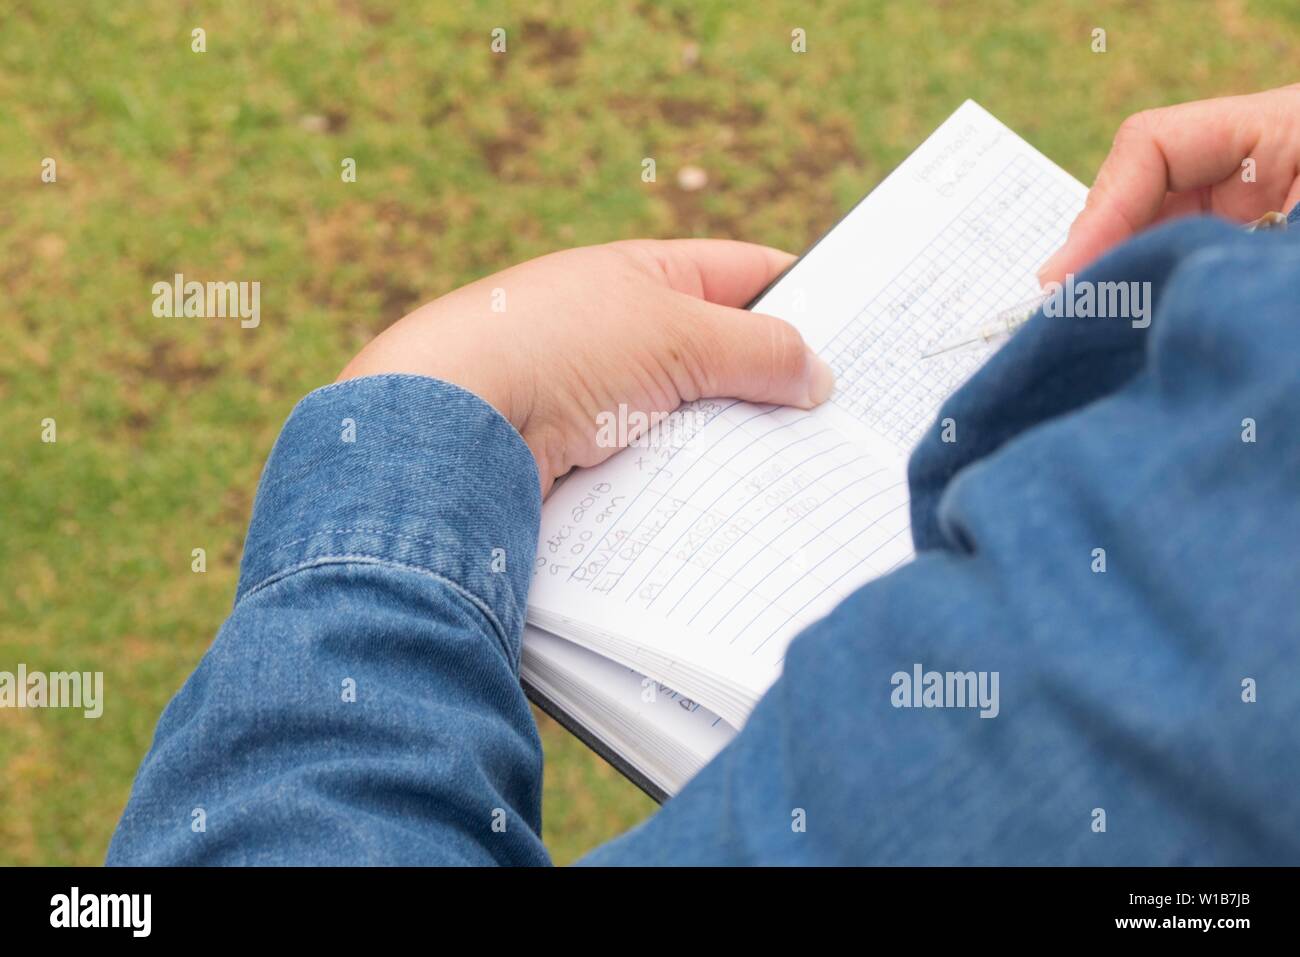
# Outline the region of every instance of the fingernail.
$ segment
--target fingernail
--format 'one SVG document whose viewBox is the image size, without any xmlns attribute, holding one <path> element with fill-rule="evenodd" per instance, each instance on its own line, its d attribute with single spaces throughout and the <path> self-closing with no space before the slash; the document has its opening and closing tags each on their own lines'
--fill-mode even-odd
<svg viewBox="0 0 1300 957">
<path fill-rule="evenodd" d="M 1057 264 L 1061 261 L 1066 248 L 1063 246 L 1050 256 L 1037 272 L 1037 278 L 1041 287 L 1045 286 L 1047 282 L 1053 279 L 1057 271 Z"/>
<path fill-rule="evenodd" d="M 807 391 L 807 403 L 809 407 L 819 405 L 827 400 L 833 392 L 835 381 L 835 376 L 830 366 L 810 349 L 808 348 L 806 362 L 808 386 Z"/>
</svg>

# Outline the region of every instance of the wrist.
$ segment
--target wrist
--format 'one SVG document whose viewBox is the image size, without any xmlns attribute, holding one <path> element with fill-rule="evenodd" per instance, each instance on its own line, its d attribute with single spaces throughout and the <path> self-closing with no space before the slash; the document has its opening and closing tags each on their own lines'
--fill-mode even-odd
<svg viewBox="0 0 1300 957">
<path fill-rule="evenodd" d="M 435 320 L 433 309 L 438 303 L 431 303 L 402 319 L 367 344 L 340 372 L 337 382 L 368 376 L 398 374 L 420 375 L 450 383 L 472 393 L 493 407 L 522 433 L 529 409 L 522 399 L 528 392 L 521 387 L 524 380 L 514 374 L 512 358 L 508 353 L 518 341 L 503 329 L 489 342 L 484 342 L 481 329 L 466 328 L 464 323 L 453 320 Z"/>
</svg>

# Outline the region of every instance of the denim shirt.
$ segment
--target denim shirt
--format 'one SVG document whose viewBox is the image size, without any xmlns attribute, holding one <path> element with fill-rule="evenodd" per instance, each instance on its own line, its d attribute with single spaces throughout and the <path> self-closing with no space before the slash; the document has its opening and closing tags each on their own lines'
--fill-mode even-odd
<svg viewBox="0 0 1300 957">
<path fill-rule="evenodd" d="M 596 864 L 817 863 L 934 864 L 1300 864 L 1300 232 L 1247 235 L 1221 222 L 1194 218 L 1151 231 L 1104 258 L 1079 279 L 1150 282 L 1156 306 L 1149 329 L 1123 319 L 1033 318 L 939 413 L 955 422 L 955 441 L 944 441 L 937 423 L 910 460 L 915 561 L 859 590 L 793 642 L 780 678 L 731 744 L 654 817 L 586 858 Z M 518 433 L 484 401 L 444 381 L 381 375 L 329 386 L 304 397 L 290 416 L 261 476 L 233 611 L 197 669 L 164 712 L 109 850 L 109 864 L 541 864 L 541 743 L 518 679 L 520 643 L 540 510 L 536 465 Z M 969 708 L 896 708 L 894 676 L 914 669 L 999 674 L 999 714 L 986 720 Z"/>
</svg>

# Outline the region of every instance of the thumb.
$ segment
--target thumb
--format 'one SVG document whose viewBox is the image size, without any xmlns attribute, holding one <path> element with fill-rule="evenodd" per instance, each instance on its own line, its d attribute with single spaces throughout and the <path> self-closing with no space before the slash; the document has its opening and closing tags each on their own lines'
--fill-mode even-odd
<svg viewBox="0 0 1300 957">
<path fill-rule="evenodd" d="M 787 321 L 772 316 L 697 301 L 700 305 L 694 312 L 688 333 L 698 386 L 702 396 L 726 396 L 754 402 L 781 404 L 810 409 L 826 401 L 834 389 L 834 375 L 829 365 L 808 348 L 798 330 Z"/>
</svg>

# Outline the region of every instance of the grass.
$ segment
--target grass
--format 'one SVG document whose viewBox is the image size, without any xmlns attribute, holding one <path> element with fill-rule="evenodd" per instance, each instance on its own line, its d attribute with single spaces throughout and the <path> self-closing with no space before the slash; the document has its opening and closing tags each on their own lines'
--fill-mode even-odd
<svg viewBox="0 0 1300 957">
<path fill-rule="evenodd" d="M 99 863 L 159 713 L 200 657 L 229 609 L 255 481 L 284 417 L 300 395 L 330 380 L 366 339 L 413 306 L 506 265 L 556 248 L 634 236 L 717 235 L 802 249 L 969 96 L 1088 182 L 1125 114 L 1154 105 L 1283 85 L 1300 62 L 1300 3 L 961 3 L 626 3 L 414 4 L 392 1 L 71 3 L 9 0 L 0 18 L 0 670 L 103 670 L 108 705 L 98 722 L 58 711 L 0 710 L 0 864 Z M 551 722 L 541 723 L 546 750 L 545 837 L 561 864 L 648 815 L 653 805 Z M 261 327 L 153 317 L 151 285 L 179 271 L 191 278 L 261 280 Z M 708 172 L 704 190 L 680 190 L 675 174 L 689 164 Z M 506 27 L 508 53 L 489 52 L 490 30 Z M 790 52 L 792 28 L 807 30 L 807 54 Z M 1090 52 L 1094 26 L 1107 29 L 1107 53 Z M 42 419 L 56 419 L 58 443 L 40 442 Z M 194 547 L 207 549 L 207 573 L 190 572 Z M 43 158 L 56 159 L 57 183 L 40 182 Z M 206 29 L 207 53 L 191 52 L 192 28 Z M 656 159 L 657 183 L 641 182 L 642 158 Z M 356 159 L 357 182 L 340 180 L 343 158 Z"/>
</svg>

